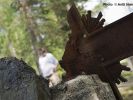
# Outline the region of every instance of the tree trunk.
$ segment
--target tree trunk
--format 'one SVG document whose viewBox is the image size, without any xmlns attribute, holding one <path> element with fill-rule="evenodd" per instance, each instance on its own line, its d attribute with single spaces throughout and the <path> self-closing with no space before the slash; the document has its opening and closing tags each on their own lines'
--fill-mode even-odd
<svg viewBox="0 0 133 100">
<path fill-rule="evenodd" d="M 39 35 L 38 31 L 39 32 L 37 29 L 37 25 L 35 21 L 35 20 L 32 15 L 32 11 L 29 5 L 28 4 L 27 0 L 19 0 L 20 6 L 21 4 L 20 10 L 22 14 L 24 14 L 26 22 L 27 27 L 27 31 L 28 31 L 31 44 L 31 47 L 33 51 L 34 55 L 34 56 L 39 73 L 40 71 L 38 61 L 38 54 L 37 51 L 38 53 L 37 48 L 37 38 L 36 37 L 38 33 Z"/>
</svg>

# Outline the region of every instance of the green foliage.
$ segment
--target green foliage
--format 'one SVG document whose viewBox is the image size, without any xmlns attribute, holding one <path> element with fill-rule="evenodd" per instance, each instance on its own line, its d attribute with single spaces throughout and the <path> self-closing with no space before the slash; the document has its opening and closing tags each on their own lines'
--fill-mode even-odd
<svg viewBox="0 0 133 100">
<path fill-rule="evenodd" d="M 35 68 L 35 63 L 32 52 L 32 49 L 28 47 L 31 47 L 31 45 L 29 41 L 30 41 L 28 37 L 28 35 L 25 31 L 26 26 L 22 19 L 23 16 L 18 12 L 17 13 L 14 9 L 13 10 L 10 6 L 12 2 L 11 0 L 5 2 L 4 0 L 2 2 L 1 0 L 0 7 L 1 7 L 0 11 L 1 15 L 0 24 L 0 44 L 1 42 L 0 49 L 0 57 L 9 56 L 16 56 L 16 57 L 24 59 L 27 63 L 34 66 Z"/>
<path fill-rule="evenodd" d="M 30 14 L 28 11 L 27 13 L 31 18 L 32 16 L 32 21 L 34 28 L 31 30 L 35 31 L 35 36 L 37 40 L 34 45 L 32 42 L 34 41 L 31 41 L 31 37 L 28 30 L 29 27 L 27 23 L 28 19 L 25 17 L 25 13 L 22 11 L 22 7 L 20 4 L 19 0 L 1 0 L 0 3 L 0 53 L 0 57 L 9 56 L 15 56 L 24 60 L 31 66 L 36 69 L 36 61 L 35 55 L 33 49 L 33 45 L 37 46 L 36 47 L 36 48 L 43 47 L 47 47 L 50 52 L 54 54 L 57 58 L 59 60 L 60 60 L 63 54 L 68 35 L 70 32 L 69 26 L 68 26 L 66 17 L 67 11 L 68 6 L 70 6 L 72 2 L 79 3 L 85 3 L 82 1 L 88 1 L 86 0 L 25 0 L 31 11 Z M 59 66 L 58 69 L 61 74 L 62 69 Z M 79 7 L 81 8 L 79 9 L 83 11 L 83 7 Z"/>
</svg>

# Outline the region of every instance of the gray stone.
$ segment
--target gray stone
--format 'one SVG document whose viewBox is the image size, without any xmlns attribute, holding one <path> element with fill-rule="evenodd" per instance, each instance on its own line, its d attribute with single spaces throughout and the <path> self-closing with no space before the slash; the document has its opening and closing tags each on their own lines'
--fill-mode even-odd
<svg viewBox="0 0 133 100">
<path fill-rule="evenodd" d="M 37 76 L 34 70 L 23 61 L 12 57 L 10 58 L 4 58 L 0 59 L 0 100 L 52 100 L 50 99 L 55 100 L 116 100 L 110 87 L 109 84 L 105 83 L 102 82 L 97 75 L 81 75 L 71 80 L 64 83 L 59 84 L 56 86 L 49 89 L 48 85 L 48 81 L 43 79 L 42 77 Z"/>
<path fill-rule="evenodd" d="M 81 75 L 77 77 L 76 78 L 64 83 L 60 84 L 56 86 L 51 89 L 51 92 L 53 100 L 116 100 L 114 95 L 113 94 L 112 90 L 109 84 L 105 83 L 102 82 L 97 75 Z"/>
<path fill-rule="evenodd" d="M 12 57 L 8 57 L 10 58 L 4 58 L 0 59 L 0 100 L 50 100 L 50 94 L 48 84 L 48 82 L 41 77 L 37 76 L 34 70 L 23 61 Z"/>
</svg>

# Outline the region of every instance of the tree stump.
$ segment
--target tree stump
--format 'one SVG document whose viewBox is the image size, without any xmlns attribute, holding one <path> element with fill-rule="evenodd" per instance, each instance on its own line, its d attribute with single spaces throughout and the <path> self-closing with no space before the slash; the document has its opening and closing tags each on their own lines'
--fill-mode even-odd
<svg viewBox="0 0 133 100">
<path fill-rule="evenodd" d="M 42 78 L 36 75 L 35 71 L 24 62 L 24 61 L 16 59 L 17 58 L 11 57 L 9 58 L 4 58 L 0 59 L 0 100 L 50 100 L 50 94 L 48 84 L 48 82 Z"/>
<path fill-rule="evenodd" d="M 114 95 L 109 84 L 105 83 L 102 82 L 97 75 L 82 75 L 78 76 L 78 77 L 67 82 L 62 84 L 60 84 L 52 88 L 51 91 L 52 96 L 53 100 L 116 100 Z"/>
</svg>

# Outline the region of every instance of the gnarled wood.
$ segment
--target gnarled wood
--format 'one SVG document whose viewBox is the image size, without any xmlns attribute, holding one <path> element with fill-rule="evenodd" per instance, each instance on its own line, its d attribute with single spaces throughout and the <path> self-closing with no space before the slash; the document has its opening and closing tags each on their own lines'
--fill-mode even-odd
<svg viewBox="0 0 133 100">
<path fill-rule="evenodd" d="M 85 15 L 80 15 L 74 3 L 68 12 L 68 22 L 72 32 L 69 36 L 69 39 L 66 45 L 65 51 L 61 61 L 60 62 L 61 66 L 66 70 L 67 74 L 67 80 L 73 79 L 72 78 L 82 74 L 98 74 L 102 81 L 110 83 L 110 84 L 117 99 L 118 100 L 122 100 L 122 98 L 115 84 L 116 83 L 120 84 L 120 81 L 124 82 L 128 81 L 123 77 L 121 76 L 121 72 L 124 71 L 128 71 L 131 69 L 129 68 L 120 64 L 120 60 L 121 60 L 132 55 L 133 55 L 133 27 L 132 29 L 133 23 L 133 13 L 109 25 L 104 27 L 103 26 L 105 19 L 101 19 L 102 15 L 101 11 L 97 17 L 98 18 L 95 18 L 91 17 L 91 11 L 90 11 Z"/>
</svg>

